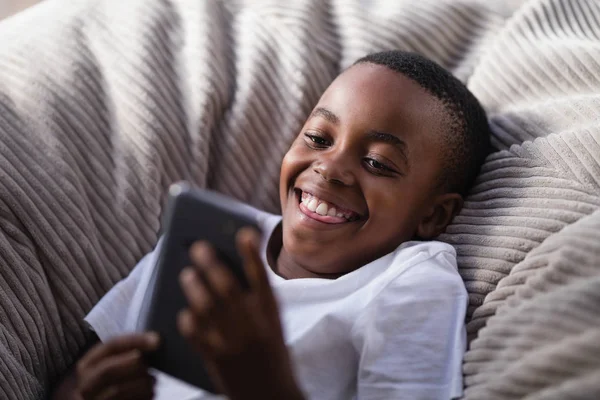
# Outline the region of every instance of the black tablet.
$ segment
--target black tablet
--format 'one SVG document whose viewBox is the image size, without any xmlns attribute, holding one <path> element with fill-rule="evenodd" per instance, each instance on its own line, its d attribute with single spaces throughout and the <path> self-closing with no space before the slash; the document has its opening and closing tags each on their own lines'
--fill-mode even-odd
<svg viewBox="0 0 600 400">
<path fill-rule="evenodd" d="M 188 254 L 191 244 L 198 240 L 208 241 L 212 244 L 220 257 L 231 270 L 244 288 L 248 287 L 241 257 L 236 250 L 235 235 L 241 227 L 250 227 L 259 230 L 255 217 L 249 206 L 214 192 L 195 188 L 184 182 L 171 185 L 167 207 L 164 217 L 164 234 L 160 248 L 156 266 L 144 299 L 144 304 L 138 324 L 139 330 L 159 332 L 161 339 L 161 344 L 158 350 L 150 355 L 148 359 L 150 366 L 193 385 L 214 393 L 218 393 L 206 372 L 200 354 L 193 349 L 177 331 L 177 314 L 188 305 L 179 283 L 179 275 L 183 268 L 191 264 Z"/>
</svg>

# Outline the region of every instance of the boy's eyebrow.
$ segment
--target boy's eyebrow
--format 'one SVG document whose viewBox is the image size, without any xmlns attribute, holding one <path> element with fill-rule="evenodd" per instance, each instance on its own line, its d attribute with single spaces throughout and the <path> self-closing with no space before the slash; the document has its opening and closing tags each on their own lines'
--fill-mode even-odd
<svg viewBox="0 0 600 400">
<path fill-rule="evenodd" d="M 390 144 L 397 148 L 401 154 L 407 166 L 409 165 L 407 154 L 407 147 L 405 142 L 401 139 L 395 135 L 388 133 L 378 131 L 370 130 L 366 135 L 369 140 L 375 142 L 380 142 Z"/>
<path fill-rule="evenodd" d="M 317 107 L 311 114 L 311 118 L 316 117 L 322 117 L 328 121 L 336 125 L 338 125 L 340 121 L 339 117 L 329 110 L 325 108 L 321 107 Z"/>
</svg>

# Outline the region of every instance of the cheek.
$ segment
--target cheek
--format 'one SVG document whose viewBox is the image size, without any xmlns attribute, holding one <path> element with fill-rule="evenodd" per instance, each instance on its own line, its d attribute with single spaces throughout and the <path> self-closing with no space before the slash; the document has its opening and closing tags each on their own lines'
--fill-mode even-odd
<svg viewBox="0 0 600 400">
<path fill-rule="evenodd" d="M 288 183 L 294 179 L 297 175 L 310 166 L 309 154 L 306 150 L 304 144 L 296 141 L 284 157 L 282 161 L 281 174 L 281 183 L 286 182 Z"/>
<path fill-rule="evenodd" d="M 419 198 L 411 187 L 402 183 L 393 184 L 387 183 L 385 185 L 379 186 L 375 189 L 370 190 L 367 200 L 372 219 L 377 230 L 383 234 L 384 233 L 393 241 L 396 237 L 403 241 L 412 234 L 418 224 L 422 212 L 423 200 Z"/>
<path fill-rule="evenodd" d="M 401 230 L 402 226 L 407 224 L 407 219 L 411 217 L 406 207 L 406 203 L 399 198 L 400 197 L 383 195 L 376 199 L 380 201 L 372 202 L 374 206 L 369 208 L 372 213 L 371 216 L 376 223 L 381 232 L 386 232 L 390 233 Z"/>
<path fill-rule="evenodd" d="M 366 173 L 365 172 L 365 177 L 369 179 L 362 179 L 361 189 L 363 192 L 371 213 L 379 215 L 382 214 L 395 214 L 400 210 L 402 194 L 402 184 L 377 177 L 373 177 Z"/>
<path fill-rule="evenodd" d="M 302 148 L 302 144 L 296 141 L 284 157 L 282 161 L 280 175 L 280 195 L 282 203 L 284 202 L 289 190 L 289 186 L 293 183 L 300 173 L 307 169 L 310 165 L 310 161 L 306 153 Z"/>
</svg>

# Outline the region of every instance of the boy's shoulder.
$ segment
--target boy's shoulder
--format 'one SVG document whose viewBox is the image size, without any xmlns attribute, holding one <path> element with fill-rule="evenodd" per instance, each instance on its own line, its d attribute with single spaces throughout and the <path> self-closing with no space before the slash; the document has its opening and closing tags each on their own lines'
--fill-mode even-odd
<svg viewBox="0 0 600 400">
<path fill-rule="evenodd" d="M 437 291 L 437 294 L 446 293 L 454 295 L 466 295 L 464 283 L 458 269 L 455 249 L 449 244 L 438 241 L 412 241 L 401 244 L 391 255 L 389 265 L 380 277 L 388 286 L 398 286 L 412 292 L 430 292 Z"/>
<path fill-rule="evenodd" d="M 418 255 L 419 253 L 423 259 L 433 258 L 440 254 L 446 254 L 456 260 L 456 251 L 453 246 L 447 243 L 435 240 L 423 241 L 415 241 L 408 241 L 401 244 L 395 251 L 396 253 L 404 258 Z"/>
<path fill-rule="evenodd" d="M 433 316 L 443 310 L 460 310 L 466 305 L 468 296 L 464 282 L 458 271 L 455 250 L 451 245 L 437 241 L 411 241 L 403 244 L 387 256 L 386 268 L 380 270 L 373 279 L 360 289 L 363 305 L 357 312 L 355 330 L 359 329 L 372 314 L 386 314 L 391 325 L 407 317 L 404 311 L 416 312 L 420 314 L 427 313 Z M 388 313 L 393 310 L 393 316 Z"/>
</svg>

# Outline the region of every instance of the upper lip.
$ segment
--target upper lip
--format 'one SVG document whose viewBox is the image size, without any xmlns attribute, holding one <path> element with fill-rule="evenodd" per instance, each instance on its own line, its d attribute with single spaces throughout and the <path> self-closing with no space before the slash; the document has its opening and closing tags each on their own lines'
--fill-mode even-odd
<svg viewBox="0 0 600 400">
<path fill-rule="evenodd" d="M 342 211 L 351 211 L 357 214 L 360 218 L 364 217 L 368 213 L 359 211 L 356 207 L 348 204 L 346 199 L 321 187 L 315 186 L 303 186 L 305 187 L 296 186 L 295 189 L 301 190 L 301 191 L 312 195 L 336 207 Z"/>
</svg>

